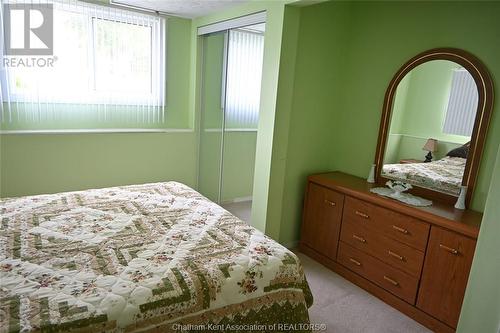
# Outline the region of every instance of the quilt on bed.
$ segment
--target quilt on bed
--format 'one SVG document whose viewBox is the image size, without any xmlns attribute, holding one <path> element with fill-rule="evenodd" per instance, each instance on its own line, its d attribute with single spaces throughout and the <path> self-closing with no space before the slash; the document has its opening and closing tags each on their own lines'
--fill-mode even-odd
<svg viewBox="0 0 500 333">
<path fill-rule="evenodd" d="M 459 194 L 465 167 L 467 159 L 456 157 L 445 157 L 439 160 L 427 163 L 393 164 L 387 164 L 383 166 L 383 175 L 388 177 L 407 181 L 409 183 L 415 184 L 420 186 L 455 195 Z"/>
<path fill-rule="evenodd" d="M 0 327 L 2 332 L 133 332 L 144 331 L 167 332 L 197 325 L 237 325 L 289 323 L 298 325 L 309 323 L 307 308 L 312 304 L 312 297 L 298 258 L 290 251 L 183 184 L 168 182 L 7 199 L 1 200 L 0 249 Z M 252 326 L 226 326 L 245 331 Z"/>
</svg>

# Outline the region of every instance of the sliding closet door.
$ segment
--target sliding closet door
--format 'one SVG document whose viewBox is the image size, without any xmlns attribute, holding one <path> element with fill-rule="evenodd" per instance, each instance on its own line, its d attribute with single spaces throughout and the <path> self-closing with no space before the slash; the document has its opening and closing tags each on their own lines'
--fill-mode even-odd
<svg viewBox="0 0 500 333">
<path fill-rule="evenodd" d="M 201 113 L 198 178 L 198 191 L 248 222 L 250 217 L 254 170 L 261 87 L 265 23 L 209 34 L 201 36 L 203 45 L 201 77 Z"/>
<path fill-rule="evenodd" d="M 251 200 L 253 188 L 253 180 L 255 164 L 255 157 L 260 99 L 264 42 L 264 35 L 265 23 L 229 30 L 227 58 L 227 80 L 224 133 L 222 186 L 221 195 L 221 203 L 225 204 L 233 202 L 247 202 L 246 206 L 242 203 L 239 208 L 251 209 Z M 229 211 L 232 206 L 228 206 Z"/>
<path fill-rule="evenodd" d="M 226 31 L 203 36 L 202 41 L 203 45 L 202 62 L 201 111 L 198 180 L 198 191 L 214 202 L 220 202 L 222 163 L 224 132 L 225 80 L 226 72 L 227 44 L 227 33 Z"/>
</svg>

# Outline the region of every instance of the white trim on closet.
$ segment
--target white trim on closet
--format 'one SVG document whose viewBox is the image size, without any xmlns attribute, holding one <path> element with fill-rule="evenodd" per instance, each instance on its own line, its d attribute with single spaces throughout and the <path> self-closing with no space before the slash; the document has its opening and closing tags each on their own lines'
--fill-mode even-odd
<svg viewBox="0 0 500 333">
<path fill-rule="evenodd" d="M 233 29 L 266 22 L 266 18 L 267 16 L 266 11 L 256 13 L 239 17 L 210 24 L 204 26 L 198 27 L 198 35 L 203 35 L 225 30 Z"/>
</svg>

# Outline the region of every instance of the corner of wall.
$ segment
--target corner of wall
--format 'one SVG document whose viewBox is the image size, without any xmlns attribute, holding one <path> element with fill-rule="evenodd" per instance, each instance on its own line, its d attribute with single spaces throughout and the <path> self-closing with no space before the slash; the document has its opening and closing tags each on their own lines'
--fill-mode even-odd
<svg viewBox="0 0 500 333">
<path fill-rule="evenodd" d="M 498 236 L 500 233 L 500 225 L 499 221 L 500 209 L 498 202 L 500 202 L 500 146 L 499 146 L 492 179 L 488 194 L 483 218 L 471 270 L 458 325 L 457 332 L 498 332 L 500 325 L 500 286 L 497 279 L 500 275 L 500 253 L 498 250 Z"/>
<path fill-rule="evenodd" d="M 339 73 L 343 65 L 344 45 L 347 41 L 350 3 L 324 3 L 301 8 L 295 48 L 296 52 L 291 91 L 287 117 L 287 134 L 282 171 L 281 170 L 282 183 L 277 187 L 280 191 L 280 200 L 276 202 L 279 207 L 279 216 L 276 211 L 276 220 L 279 225 L 279 241 L 284 244 L 292 244 L 297 242 L 300 236 L 300 227 L 302 218 L 303 201 L 308 174 L 329 171 L 330 149 L 333 145 L 333 134 L 336 130 L 336 114 L 341 108 L 336 102 L 341 95 L 342 84 Z M 334 33 L 325 28 L 325 20 L 333 27 Z M 317 89 L 317 85 L 330 88 L 328 89 Z"/>
<path fill-rule="evenodd" d="M 283 196 L 287 159 L 287 155 L 289 139 L 289 131 L 293 100 L 293 92 L 295 76 L 295 70 L 300 20 L 300 7 L 285 6 L 284 13 L 281 52 L 280 59 L 278 84 L 272 152 L 270 179 L 269 186 L 266 222 L 265 230 L 268 235 L 276 240 L 282 241 L 281 236 L 281 228 L 283 200 Z"/>
</svg>

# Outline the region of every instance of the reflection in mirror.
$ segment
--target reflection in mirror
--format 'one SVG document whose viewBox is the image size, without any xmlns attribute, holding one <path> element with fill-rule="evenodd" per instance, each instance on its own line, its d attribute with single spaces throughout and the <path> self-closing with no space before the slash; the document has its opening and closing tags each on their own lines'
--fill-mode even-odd
<svg viewBox="0 0 500 333">
<path fill-rule="evenodd" d="M 477 110 L 478 98 L 478 89 L 474 80 L 468 71 L 455 62 L 444 60 L 431 60 L 414 68 L 399 82 L 394 99 L 382 171 L 382 177 L 400 180 L 419 186 L 455 196 L 459 195 Z"/>
</svg>

